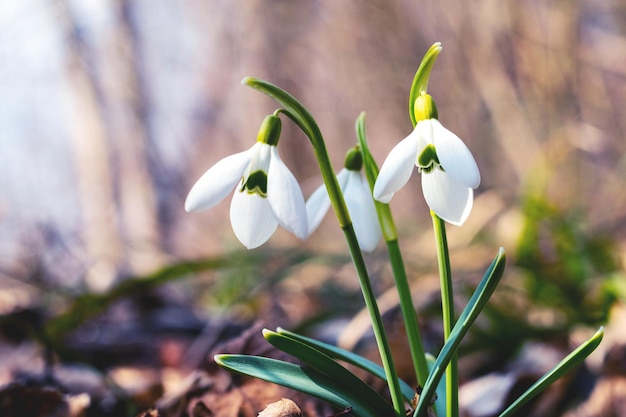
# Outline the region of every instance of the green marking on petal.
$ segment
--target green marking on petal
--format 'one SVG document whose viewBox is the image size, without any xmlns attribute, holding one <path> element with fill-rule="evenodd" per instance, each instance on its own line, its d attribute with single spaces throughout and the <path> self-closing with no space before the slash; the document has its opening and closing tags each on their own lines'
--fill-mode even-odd
<svg viewBox="0 0 626 417">
<path fill-rule="evenodd" d="M 435 146 L 429 143 L 417 157 L 417 165 L 421 173 L 430 173 L 433 169 L 438 168 L 442 169 L 437 155 Z"/>
<path fill-rule="evenodd" d="M 242 178 L 242 184 L 240 192 L 246 191 L 250 194 L 258 194 L 259 196 L 264 198 L 267 197 L 267 173 L 263 171 L 255 171 L 246 178 Z"/>
</svg>

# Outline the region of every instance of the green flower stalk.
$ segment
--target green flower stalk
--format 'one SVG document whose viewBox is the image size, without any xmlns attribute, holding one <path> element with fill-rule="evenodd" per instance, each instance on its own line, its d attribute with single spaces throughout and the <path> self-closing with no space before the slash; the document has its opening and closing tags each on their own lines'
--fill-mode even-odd
<svg viewBox="0 0 626 417">
<path fill-rule="evenodd" d="M 375 201 L 375 207 L 387 246 L 396 287 L 399 295 L 400 305 L 408 340 L 415 374 L 420 385 L 424 385 L 429 374 L 425 351 L 423 344 L 415 307 L 412 299 L 411 292 L 401 252 L 399 246 L 398 237 L 394 220 L 389 205 Z M 356 131 L 365 167 L 365 171 L 371 191 L 373 191 L 375 181 L 378 175 L 378 168 L 369 150 L 365 129 L 365 114 L 361 113 L 356 122 Z"/>
<path fill-rule="evenodd" d="M 455 321 L 451 274 L 444 220 L 456 225 L 462 225 L 469 215 L 473 204 L 473 189 L 478 187 L 480 180 L 480 174 L 474 158 L 461 139 L 441 125 L 438 119 L 438 111 L 433 99 L 427 92 L 429 76 L 435 61 L 441 49 L 441 45 L 437 42 L 427 52 L 415 76 L 410 92 L 409 111 L 414 130 L 393 148 L 383 164 L 373 189 L 374 198 L 383 203 L 389 203 L 396 192 L 407 183 L 415 166 L 421 174 L 423 194 L 432 214 L 437 250 L 441 284 L 442 306 L 445 340 L 448 339 Z M 449 417 L 458 417 L 458 377 L 456 367 L 456 357 L 453 357 L 446 371 L 446 412 Z"/>
<path fill-rule="evenodd" d="M 359 280 L 365 303 L 371 319 L 374 333 L 385 372 L 393 405 L 398 416 L 403 416 L 405 412 L 403 397 L 390 349 L 388 340 L 365 263 L 341 188 L 333 170 L 323 137 L 316 122 L 307 110 L 290 94 L 276 86 L 268 82 L 248 77 L 243 79 L 242 83 L 258 90 L 277 100 L 284 107 L 281 111 L 294 121 L 306 135 L 312 144 L 329 197 L 339 223 L 344 233 Z"/>
<path fill-rule="evenodd" d="M 431 210 L 437 251 L 438 265 L 440 277 L 442 308 L 442 315 L 444 330 L 444 343 L 449 340 L 455 321 L 453 289 L 448 247 L 445 226 L 445 222 Z M 455 353 L 451 358 L 450 362 L 446 370 L 446 411 L 448 417 L 458 417 L 459 413 L 458 404 L 458 377 L 457 356 Z"/>
</svg>

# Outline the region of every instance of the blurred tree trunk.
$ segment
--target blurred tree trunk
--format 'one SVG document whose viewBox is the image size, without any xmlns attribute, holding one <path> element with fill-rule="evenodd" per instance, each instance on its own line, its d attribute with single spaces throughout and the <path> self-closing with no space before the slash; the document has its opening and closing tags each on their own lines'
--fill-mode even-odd
<svg viewBox="0 0 626 417">
<path fill-rule="evenodd" d="M 82 40 L 68 4 L 64 3 L 58 19 L 69 35 L 68 70 L 68 81 L 71 87 L 70 92 L 72 118 L 68 123 L 74 151 L 75 168 L 78 186 L 78 194 L 82 216 L 82 235 L 86 257 L 87 273 L 87 284 L 96 289 L 105 289 L 114 279 L 119 265 L 123 258 L 121 237 L 117 228 L 118 216 L 114 196 L 115 185 L 111 174 L 109 145 L 107 141 L 107 125 L 103 118 L 100 95 L 94 70 L 87 55 L 87 49 Z"/>
<path fill-rule="evenodd" d="M 79 193 L 84 215 L 84 237 L 87 255 L 93 264 L 88 277 L 90 284 L 106 286 L 112 279 L 114 273 L 123 270 L 133 273 L 145 273 L 154 269 L 161 262 L 160 243 L 155 192 L 149 169 L 148 152 L 150 141 L 147 125 L 147 104 L 137 58 L 139 46 L 131 25 L 126 2 L 121 0 L 111 4 L 113 14 L 118 17 L 116 30 L 101 31 L 97 45 L 87 45 L 79 29 L 81 22 L 77 22 L 70 3 L 66 3 L 66 27 L 70 34 L 69 77 L 74 86 L 75 112 L 76 118 L 72 121 L 77 175 L 80 189 Z"/>
</svg>

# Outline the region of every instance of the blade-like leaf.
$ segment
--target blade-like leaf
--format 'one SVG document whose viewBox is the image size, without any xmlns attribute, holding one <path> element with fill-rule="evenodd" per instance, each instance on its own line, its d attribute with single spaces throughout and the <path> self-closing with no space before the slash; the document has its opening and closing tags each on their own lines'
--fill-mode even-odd
<svg viewBox="0 0 626 417">
<path fill-rule="evenodd" d="M 492 294 L 500 280 L 503 274 L 506 258 L 504 250 L 500 248 L 499 252 L 489 267 L 452 330 L 448 340 L 442 349 L 436 360 L 432 370 L 425 384 L 413 417 L 426 416 L 426 409 L 432 398 L 450 360 L 458 348 L 463 338 L 486 303 Z"/>
<path fill-rule="evenodd" d="M 446 416 L 446 378 L 444 373 L 436 389 L 436 397 L 434 403 L 435 410 L 437 416 Z M 436 360 L 431 354 L 427 354 L 426 357 L 429 371 L 432 371 Z"/>
<path fill-rule="evenodd" d="M 310 367 L 326 375 L 342 386 L 349 387 L 359 401 L 373 410 L 376 410 L 382 414 L 387 414 L 394 411 L 390 404 L 385 401 L 385 399 L 362 380 L 324 353 L 307 344 L 286 335 L 264 329 L 263 334 L 266 340 L 276 348 L 295 357 Z"/>
<path fill-rule="evenodd" d="M 359 397 L 350 386 L 344 386 L 330 377 L 311 368 L 303 367 L 274 359 L 247 355 L 240 355 L 222 354 L 214 357 L 217 364 L 230 370 L 290 388 L 318 398 L 340 409 L 351 407 L 354 415 L 361 417 L 381 417 L 386 416 L 390 417 L 395 415 L 393 408 L 389 407 L 388 412 L 382 414 L 377 410 L 370 409 L 367 405 L 361 403 Z"/>
<path fill-rule="evenodd" d="M 326 343 L 291 332 L 281 328 L 278 328 L 276 333 L 288 336 L 303 343 L 312 347 L 334 359 L 338 359 L 358 367 L 383 380 L 386 380 L 384 369 L 379 365 L 361 356 L 354 353 Z M 415 395 L 415 390 L 408 385 L 404 381 L 400 380 L 400 384 L 403 395 L 407 401 L 411 401 Z"/>
<path fill-rule="evenodd" d="M 544 375 L 523 394 L 510 405 L 499 417 L 507 417 L 511 416 L 528 401 L 533 398 L 573 368 L 578 365 L 595 350 L 602 340 L 604 333 L 602 326 L 592 337 L 582 344 L 565 358 L 550 371 Z"/>
<path fill-rule="evenodd" d="M 126 277 L 120 280 L 120 283 L 110 289 L 105 293 L 88 293 L 82 294 L 74 299 L 67 310 L 48 321 L 46 325 L 46 333 L 54 345 L 61 344 L 64 336 L 75 329 L 88 319 L 102 312 L 114 302 L 122 298 L 144 293 L 151 289 L 163 284 L 187 277 L 203 271 L 214 270 L 236 265 L 232 258 L 240 256 L 236 252 L 230 256 L 226 256 L 193 261 L 185 261 L 169 265 L 149 275 L 137 277 Z"/>
</svg>

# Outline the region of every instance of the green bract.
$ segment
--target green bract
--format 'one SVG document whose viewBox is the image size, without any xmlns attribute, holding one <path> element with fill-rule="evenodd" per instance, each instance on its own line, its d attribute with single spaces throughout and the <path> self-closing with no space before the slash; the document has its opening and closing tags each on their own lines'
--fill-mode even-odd
<svg viewBox="0 0 626 417">
<path fill-rule="evenodd" d="M 417 125 L 418 120 L 416 120 L 414 110 L 415 102 L 418 96 L 427 91 L 430 74 L 436 60 L 442 49 L 441 43 L 437 42 L 432 45 L 425 54 L 415 75 L 411 87 L 409 95 L 409 113 L 413 126 Z"/>
</svg>

